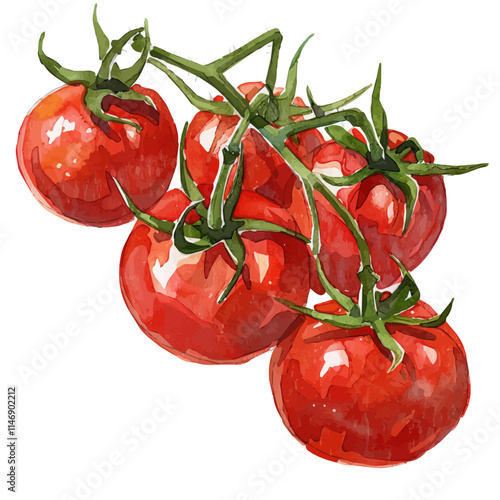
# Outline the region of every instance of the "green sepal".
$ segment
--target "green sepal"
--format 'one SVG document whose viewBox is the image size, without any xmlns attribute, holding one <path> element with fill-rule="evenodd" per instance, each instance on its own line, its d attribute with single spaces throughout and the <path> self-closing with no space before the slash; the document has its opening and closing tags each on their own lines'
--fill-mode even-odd
<svg viewBox="0 0 500 500">
<path fill-rule="evenodd" d="M 417 162 L 420 163 L 424 162 L 424 151 L 417 139 L 412 137 L 406 140 L 395 149 L 395 153 L 399 156 L 401 160 L 408 154 L 408 150 L 412 151 L 415 155 Z"/>
<path fill-rule="evenodd" d="M 398 315 L 391 317 L 388 321 L 389 323 L 409 325 L 412 326 L 423 326 L 429 328 L 436 328 L 442 326 L 446 321 L 451 311 L 453 305 L 454 299 L 452 299 L 443 312 L 437 315 L 427 319 L 423 318 L 408 317 L 404 316 Z"/>
<path fill-rule="evenodd" d="M 148 214 L 143 212 L 136 207 L 129 196 L 122 187 L 117 179 L 113 177 L 113 179 L 118 188 L 120 193 L 126 202 L 128 206 L 137 219 L 142 222 L 154 229 L 158 230 L 171 235 L 174 231 L 175 225 L 172 221 L 164 221 Z"/>
<path fill-rule="evenodd" d="M 370 148 L 369 154 L 375 162 L 383 158 L 383 151 L 378 143 L 377 138 L 370 122 L 365 114 L 359 108 L 351 108 L 331 113 L 321 117 L 317 117 L 291 123 L 283 127 L 279 132 L 280 136 L 287 137 L 287 138 L 300 132 L 314 128 L 325 127 L 342 122 L 349 122 L 352 126 L 360 128 L 367 138 Z"/>
<path fill-rule="evenodd" d="M 325 130 L 330 137 L 337 143 L 345 148 L 347 148 L 357 152 L 363 156 L 366 157 L 368 150 L 368 146 L 363 142 L 355 137 L 341 126 L 335 125 L 331 125 L 333 126 L 326 127 Z"/>
<path fill-rule="evenodd" d="M 409 175 L 414 175 L 418 176 L 423 175 L 460 175 L 488 166 L 488 163 L 465 165 L 457 166 L 436 164 L 434 163 L 420 163 L 420 164 L 401 162 L 401 171 Z"/>
<path fill-rule="evenodd" d="M 149 58 L 148 62 L 166 74 L 171 80 L 180 90 L 186 97 L 190 103 L 200 111 L 208 112 L 220 115 L 231 116 L 235 113 L 234 108 L 226 101 L 215 101 L 204 98 L 200 96 L 193 90 L 178 76 L 164 64 L 158 60 L 153 58 Z"/>
<path fill-rule="evenodd" d="M 275 120 L 276 125 L 283 125 L 288 124 L 292 121 L 290 117 L 292 113 L 291 107 L 295 96 L 297 85 L 298 62 L 304 48 L 308 41 L 312 38 L 313 34 L 310 34 L 300 46 L 294 55 L 291 62 L 288 73 L 285 88 L 285 89 L 281 95 L 275 97 L 279 112 L 279 118 Z"/>
<path fill-rule="evenodd" d="M 116 62 L 113 66 L 110 73 L 111 77 L 119 80 L 129 87 L 131 87 L 137 80 L 141 74 L 147 62 L 150 48 L 151 48 L 149 31 L 147 18 L 144 20 L 144 28 L 145 36 L 144 38 L 145 42 L 139 58 L 132 66 L 121 70 Z"/>
<path fill-rule="evenodd" d="M 45 54 L 43 50 L 43 43 L 45 36 L 45 31 L 40 36 L 38 47 L 38 57 L 43 66 L 53 75 L 65 84 L 72 85 L 80 84 L 87 88 L 94 84 L 97 75 L 91 71 L 75 71 L 64 68 L 56 61 Z"/>
<path fill-rule="evenodd" d="M 393 293 L 388 298 L 383 301 L 378 300 L 381 297 L 377 297 L 377 311 L 380 317 L 385 320 L 390 317 L 400 314 L 400 313 L 409 309 L 417 304 L 420 299 L 420 292 L 416 283 L 409 272 L 399 260 L 395 256 L 391 255 L 391 257 L 399 266 L 402 276 L 402 280 Z"/>
<path fill-rule="evenodd" d="M 335 315 L 327 313 L 322 313 L 306 307 L 295 304 L 285 299 L 274 297 L 275 300 L 291 309 L 308 316 L 316 320 L 339 328 L 354 329 L 364 326 L 362 319 L 358 317 L 354 317 L 347 315 Z"/>
<path fill-rule="evenodd" d="M 377 135 L 384 150 L 388 150 L 388 133 L 387 116 L 380 99 L 381 85 L 381 75 L 382 67 L 380 63 L 378 70 L 377 76 L 372 96 L 371 111 L 372 120 Z"/>
<path fill-rule="evenodd" d="M 174 244 L 179 251 L 186 254 L 191 254 L 200 252 L 208 249 L 212 247 L 211 242 L 205 237 L 199 238 L 198 241 L 191 242 L 186 239 L 185 228 L 190 227 L 185 224 L 187 218 L 191 211 L 195 210 L 197 206 L 200 202 L 196 202 L 187 207 L 175 226 L 173 233 Z"/>
<path fill-rule="evenodd" d="M 96 84 L 109 79 L 111 75 L 111 65 L 116 57 L 121 54 L 122 51 L 126 44 L 136 35 L 144 31 L 143 27 L 131 30 L 122 36 L 120 39 L 111 41 L 111 47 L 105 56 L 102 61 L 101 67 L 98 72 L 96 80 Z"/>
<path fill-rule="evenodd" d="M 371 326 L 375 332 L 382 345 L 392 353 L 393 359 L 392 363 L 388 371 L 388 373 L 392 372 L 401 362 L 403 359 L 405 352 L 401 345 L 394 339 L 386 329 L 384 321 L 378 319 L 371 324 Z"/>
<path fill-rule="evenodd" d="M 321 173 L 321 177 L 324 181 L 333 186 L 340 187 L 351 186 L 360 182 L 367 178 L 376 173 L 376 171 L 371 169 L 368 167 L 364 167 L 356 172 L 347 176 L 337 177 L 333 177 L 322 174 Z"/>
<path fill-rule="evenodd" d="M 326 112 L 331 111 L 337 110 L 343 107 L 352 102 L 365 93 L 372 85 L 371 83 L 363 88 L 347 97 L 329 104 L 320 106 L 321 109 Z"/>
<path fill-rule="evenodd" d="M 411 177 L 402 173 L 394 173 L 386 171 L 380 172 L 391 182 L 401 190 L 405 196 L 405 220 L 402 234 L 404 235 L 408 229 L 418 197 L 419 191 L 419 184 Z"/>
<path fill-rule="evenodd" d="M 238 230 L 240 233 L 246 231 L 274 232 L 281 233 L 294 237 L 306 243 L 310 243 L 310 239 L 297 232 L 273 223 L 265 221 L 253 219 L 241 219 L 232 219 L 236 222 L 241 222 L 243 223 Z"/>
<path fill-rule="evenodd" d="M 368 164 L 368 168 L 369 168 L 376 172 L 393 172 L 397 173 L 401 171 L 397 161 L 389 154 L 382 156 L 377 159 L 374 158 L 371 151 L 367 151 L 366 157 Z"/>
<path fill-rule="evenodd" d="M 237 268 L 232 278 L 226 288 L 219 297 L 217 301 L 218 304 L 222 303 L 229 294 L 241 275 L 244 266 L 246 254 L 244 244 L 239 234 L 236 231 L 229 240 L 224 240 L 224 244 L 233 261 L 236 263 Z"/>
<path fill-rule="evenodd" d="M 290 117 L 291 116 L 295 117 L 296 116 L 301 116 L 310 114 L 314 111 L 308 106 L 301 106 L 293 104 L 290 107 L 291 113 Z"/>
<path fill-rule="evenodd" d="M 226 200 L 223 205 L 223 219 L 226 223 L 231 220 L 235 207 L 239 200 L 242 188 L 243 183 L 244 169 L 244 157 L 243 144 L 241 141 L 239 156 L 235 174 L 232 185 Z"/>
<path fill-rule="evenodd" d="M 327 112 L 337 110 L 345 106 L 355 100 L 367 91 L 372 85 L 366 86 L 360 90 L 342 99 L 329 104 L 323 105 L 316 105 L 320 110 L 326 114 Z M 307 106 L 300 106 L 293 104 L 290 107 L 291 112 L 290 116 L 300 116 L 309 114 L 313 112 L 311 108 Z M 321 116 L 316 115 L 316 118 L 321 117 Z"/>
<path fill-rule="evenodd" d="M 99 58 L 102 62 L 109 48 L 110 44 L 108 37 L 106 36 L 99 23 L 97 17 L 97 4 L 95 4 L 93 15 L 93 24 L 96 37 L 98 44 Z"/>
<path fill-rule="evenodd" d="M 153 107 L 155 106 L 148 97 L 131 90 L 115 93 L 107 88 L 101 89 L 88 88 L 84 97 L 84 105 L 99 118 L 108 122 L 114 122 L 129 125 L 141 131 L 142 127 L 134 121 L 119 117 L 106 113 L 102 109 L 102 101 L 106 96 L 111 95 L 124 100 L 135 100 L 144 102 Z"/>
</svg>

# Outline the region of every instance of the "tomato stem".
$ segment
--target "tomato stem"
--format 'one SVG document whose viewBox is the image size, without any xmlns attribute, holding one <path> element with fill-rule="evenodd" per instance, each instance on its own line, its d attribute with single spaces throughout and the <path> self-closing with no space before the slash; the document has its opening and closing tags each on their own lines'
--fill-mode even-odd
<svg viewBox="0 0 500 500">
<path fill-rule="evenodd" d="M 303 182 L 304 186 L 310 186 L 324 196 L 344 222 L 355 238 L 360 255 L 362 272 L 357 274 L 361 284 L 361 293 L 363 313 L 371 317 L 376 315 L 374 295 L 374 289 L 379 277 L 372 271 L 370 252 L 366 241 L 356 221 L 347 209 L 324 183 L 322 179 L 307 168 L 286 146 L 279 131 L 269 125 L 260 129 L 261 133 L 290 166 Z M 316 213 L 314 195 L 309 189 L 305 188 L 313 219 L 313 227 L 319 227 L 318 221 L 314 220 Z M 317 259 L 320 236 L 313 233 L 313 247 Z M 337 290 L 332 297 L 336 300 L 344 294 Z M 348 304 L 349 297 L 345 296 L 341 300 Z M 331 284 L 324 289 L 332 291 Z"/>
<path fill-rule="evenodd" d="M 111 66 L 117 56 L 120 55 L 123 49 L 128 42 L 136 35 L 142 32 L 146 28 L 138 28 L 128 32 L 119 39 L 112 41 L 111 48 L 104 57 L 96 79 L 95 84 L 98 85 L 103 82 L 108 80 L 111 76 Z M 148 37 L 145 39 L 148 40 Z"/>
<path fill-rule="evenodd" d="M 335 315 L 327 313 L 323 313 L 306 307 L 295 304 L 287 300 L 274 297 L 276 301 L 296 311 L 304 314 L 324 323 L 340 328 L 353 329 L 357 329 L 367 325 L 362 318 L 348 315 Z"/>
<path fill-rule="evenodd" d="M 248 109 L 233 135 L 230 142 L 224 152 L 224 160 L 219 172 L 212 195 L 208 211 L 208 223 L 210 228 L 217 230 L 222 228 L 225 224 L 223 209 L 224 199 L 224 195 L 230 174 L 233 166 L 238 158 L 242 161 L 240 157 L 241 146 L 241 141 L 250 124 L 251 113 Z"/>
<path fill-rule="evenodd" d="M 167 66 L 157 59 L 149 58 L 148 62 L 166 74 L 181 91 L 193 106 L 195 106 L 198 110 L 226 116 L 234 115 L 234 108 L 228 101 L 215 101 L 204 98 L 200 96 L 192 89 L 179 77 L 167 67 Z"/>
<path fill-rule="evenodd" d="M 384 321 L 379 318 L 371 323 L 371 326 L 375 332 L 382 345 L 391 352 L 393 359 L 392 363 L 389 369 L 388 368 L 388 373 L 394 370 L 401 362 L 403 358 L 405 353 L 402 347 L 390 334 L 387 330 Z"/>
<path fill-rule="evenodd" d="M 372 125 L 365 114 L 360 110 L 356 108 L 339 111 L 319 117 L 309 119 L 293 123 L 282 128 L 280 133 L 288 138 L 298 133 L 309 130 L 313 128 L 325 127 L 342 122 L 349 122 L 353 126 L 359 127 L 365 134 L 370 145 L 370 149 L 373 160 L 377 161 L 383 157 L 383 150 L 379 144 Z"/>
<path fill-rule="evenodd" d="M 228 101 L 236 110 L 243 117 L 248 107 L 248 103 L 235 87 L 229 83 L 223 74 L 218 73 L 215 63 L 211 63 L 207 65 L 202 65 L 168 52 L 160 48 L 154 46 L 151 50 L 150 55 L 155 58 L 165 62 L 171 64 L 197 76 L 211 85 L 225 96 Z"/>
<path fill-rule="evenodd" d="M 93 18 L 93 24 L 96 37 L 98 44 L 99 55 L 99 59 L 102 61 L 109 49 L 110 42 L 108 38 L 105 34 L 97 19 L 97 3 L 94 7 Z"/>
<path fill-rule="evenodd" d="M 188 122 L 186 122 L 182 131 L 179 149 L 179 165 L 181 185 L 184 192 L 191 202 L 203 201 L 205 199 L 192 178 L 187 167 L 186 159 L 184 151 L 185 147 L 185 143 L 188 127 Z M 206 216 L 207 212 L 203 204 L 200 203 L 197 207 L 197 211 L 200 216 Z"/>
<path fill-rule="evenodd" d="M 209 64 L 217 73 L 224 73 L 249 56 L 270 43 L 272 43 L 272 49 L 269 67 L 265 82 L 272 88 L 274 88 L 277 76 L 277 67 L 280 47 L 283 37 L 278 29 L 273 29 L 257 37 L 239 48 Z"/>
<path fill-rule="evenodd" d="M 245 262 L 246 254 L 245 246 L 241 237 L 236 231 L 230 239 L 224 240 L 225 247 L 236 266 L 236 270 L 232 278 L 225 289 L 219 297 L 217 301 L 218 304 L 222 303 L 234 287 L 242 273 Z"/>
<path fill-rule="evenodd" d="M 355 238 L 360 253 L 362 268 L 367 267 L 371 267 L 371 258 L 367 243 L 356 221 L 346 208 L 330 190 L 319 177 L 308 169 L 286 146 L 279 133 L 277 135 L 274 128 L 267 126 L 259 130 L 269 142 L 291 167 L 294 171 L 304 182 L 308 182 L 311 186 L 327 199 L 350 230 Z"/>
</svg>

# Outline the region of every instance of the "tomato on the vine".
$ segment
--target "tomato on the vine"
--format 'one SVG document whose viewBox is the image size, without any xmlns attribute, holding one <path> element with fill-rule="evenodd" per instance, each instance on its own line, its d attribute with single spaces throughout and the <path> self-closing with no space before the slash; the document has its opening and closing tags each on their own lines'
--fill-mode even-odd
<svg viewBox="0 0 500 500">
<path fill-rule="evenodd" d="M 370 325 L 357 329 L 338 328 L 305 316 L 302 325 L 281 341 L 273 352 L 270 367 L 270 378 L 276 406 L 288 430 L 313 453 L 325 459 L 351 464 L 373 466 L 389 466 L 415 460 L 439 442 L 456 426 L 466 410 L 470 393 L 469 375 L 465 351 L 458 337 L 447 323 L 435 328 L 387 323 L 386 328 L 405 351 L 402 361 L 394 370 L 388 373 L 391 364 L 390 353 L 383 348 Z M 402 316 L 428 318 L 435 315 L 434 311 L 421 300 Z M 330 301 L 316 307 L 317 311 L 337 315 L 345 313 L 336 302 Z"/>
<path fill-rule="evenodd" d="M 158 201 L 168 188 L 176 166 L 178 142 L 176 126 L 166 104 L 155 91 L 134 84 L 130 89 L 152 101 L 154 107 L 141 100 L 121 99 L 113 95 L 107 95 L 102 102 L 102 111 L 116 117 L 130 120 L 143 129 L 139 130 L 132 125 L 98 119 L 84 104 L 85 87 L 81 85 L 67 85 L 55 91 L 40 101 L 26 117 L 20 129 L 17 150 L 19 168 L 24 179 L 37 200 L 48 210 L 67 220 L 81 224 L 102 227 L 115 226 L 132 220 L 133 216 L 119 192 L 112 178 L 116 178 L 138 207 L 145 211 Z"/>
<path fill-rule="evenodd" d="M 401 190 L 378 172 L 350 187 L 333 189 L 340 200 L 356 220 L 367 242 L 372 258 L 373 269 L 381 277 L 377 287 L 384 288 L 398 282 L 400 271 L 390 254 L 398 258 L 409 271 L 416 268 L 427 256 L 435 244 L 442 230 L 446 215 L 446 193 L 442 175 L 412 176 L 418 185 L 418 196 L 408 229 L 404 233 L 405 209 L 405 196 Z M 355 297 L 359 292 L 359 281 L 356 276 L 360 265 L 359 254 L 354 237 L 340 217 L 320 193 L 315 193 L 322 243 L 319 258 L 323 269 L 330 282 L 341 291 Z M 294 152 L 311 171 L 333 177 L 347 176 L 354 173 L 367 165 L 367 161 L 361 154 L 343 147 L 329 139 L 312 151 L 303 146 Z M 388 130 L 389 149 L 395 149 L 407 139 L 406 135 L 393 130 Z M 415 162 L 415 156 L 411 151 L 403 160 L 409 162 Z M 434 159 L 430 153 L 424 152 L 424 160 L 431 163 Z M 352 133 L 359 139 L 365 139 L 356 129 Z"/>
<path fill-rule="evenodd" d="M 309 251 L 304 242 L 290 235 L 257 231 L 246 231 L 241 233 L 246 255 L 243 270 L 231 291 L 221 303 L 217 301 L 235 274 L 236 266 L 222 241 L 208 249 L 189 255 L 180 252 L 174 245 L 173 238 L 168 234 L 137 222 L 123 250 L 120 268 L 121 287 L 126 304 L 143 332 L 162 347 L 183 359 L 205 364 L 232 364 L 243 363 L 274 346 L 299 315 L 276 301 L 274 297 L 287 299 L 299 304 L 306 303 L 309 290 Z M 181 191 L 171 190 L 148 213 L 163 220 L 175 221 L 191 203 Z M 198 218 L 192 211 L 187 222 L 195 222 Z"/>
<path fill-rule="evenodd" d="M 237 218 L 249 218 L 262 220 L 280 225 L 288 229 L 299 232 L 305 236 L 310 236 L 311 228 L 311 219 L 301 181 L 283 159 L 269 144 L 256 129 L 250 128 L 245 134 L 242 141 L 244 158 L 244 173 L 242 190 L 233 215 Z M 204 112 L 198 112 L 190 123 L 185 140 L 185 152 L 188 171 L 208 204 L 220 166 L 222 149 L 227 145 L 240 120 L 238 115 L 227 116 Z M 238 87 L 249 103 L 264 86 L 263 82 L 248 82 Z M 214 101 L 221 101 L 222 97 L 218 96 Z"/>
</svg>

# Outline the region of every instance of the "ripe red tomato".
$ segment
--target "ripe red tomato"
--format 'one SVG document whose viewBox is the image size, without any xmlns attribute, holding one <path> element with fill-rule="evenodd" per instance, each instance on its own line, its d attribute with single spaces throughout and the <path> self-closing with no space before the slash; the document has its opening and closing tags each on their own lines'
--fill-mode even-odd
<svg viewBox="0 0 500 500">
<path fill-rule="evenodd" d="M 273 352 L 270 367 L 270 378 L 276 406 L 288 430 L 313 453 L 325 459 L 351 464 L 373 466 L 389 466 L 407 462 L 419 457 L 439 442 L 456 426 L 466 410 L 470 393 L 469 374 L 465 351 L 458 337 L 448 324 L 435 328 L 388 324 L 387 329 L 406 352 L 402 361 L 392 372 L 387 373 L 392 361 L 390 353 L 383 348 L 371 327 L 349 330 L 337 328 L 305 316 L 302 325 L 291 335 L 281 341 Z M 419 302 L 415 307 L 405 312 L 404 316 L 428 318 L 436 314 L 425 302 Z M 337 315 L 345 313 L 334 300 L 315 307 L 319 311 Z"/>
<path fill-rule="evenodd" d="M 268 143 L 257 130 L 250 128 L 246 132 L 242 141 L 244 150 L 244 175 L 241 195 L 235 208 L 234 217 L 256 219 L 274 223 L 309 236 L 311 231 L 311 220 L 301 182 L 284 160 Z M 190 174 L 205 198 L 205 203 L 208 204 L 215 180 L 220 167 L 221 150 L 227 145 L 240 120 L 238 116 L 226 116 L 205 112 L 200 112 L 195 115 L 188 128 L 185 143 L 186 164 Z M 257 92 L 265 85 L 261 82 L 251 82 L 239 86 L 239 90 L 244 94 L 247 100 L 251 101 Z M 216 97 L 215 101 L 221 101 L 223 97 Z"/>
<path fill-rule="evenodd" d="M 132 89 L 150 98 L 157 109 L 141 101 L 121 100 L 113 96 L 106 96 L 101 104 L 104 112 L 131 120 L 143 127 L 141 131 L 130 125 L 100 120 L 90 113 L 83 103 L 84 87 L 80 85 L 62 87 L 41 100 L 26 117 L 20 129 L 17 150 L 19 168 L 27 184 L 37 200 L 46 208 L 64 219 L 81 224 L 102 227 L 115 226 L 134 219 L 111 177 L 116 178 L 137 206 L 144 211 L 158 201 L 168 188 L 176 165 L 178 142 L 176 128 L 167 106 L 156 92 L 134 84 Z"/>
<path fill-rule="evenodd" d="M 397 282 L 400 278 L 400 269 L 390 255 L 394 255 L 410 270 L 416 268 L 430 252 L 441 233 L 446 215 L 446 193 L 443 178 L 437 175 L 413 177 L 419 187 L 418 198 L 408 230 L 403 234 L 405 211 L 405 197 L 402 191 L 380 174 L 375 174 L 351 187 L 338 189 L 336 195 L 355 218 L 369 246 L 374 271 L 381 277 L 377 287 L 384 288 Z M 356 276 L 360 265 L 360 258 L 354 238 L 338 215 L 322 195 L 316 193 L 322 245 L 319 256 L 324 272 L 332 284 L 344 293 L 355 297 L 359 292 L 359 281 Z M 304 164 L 316 173 L 332 176 L 349 175 L 366 166 L 367 162 L 360 154 L 342 147 L 332 140 L 323 143 L 312 152 L 303 147 L 301 153 L 305 159 Z M 389 148 L 394 149 L 408 138 L 403 134 L 389 130 Z M 405 161 L 414 162 L 416 157 L 411 153 L 405 157 Z M 431 162 L 435 159 L 425 151 L 425 161 Z M 356 130 L 355 136 L 363 138 Z"/>
<path fill-rule="evenodd" d="M 243 232 L 241 236 L 246 250 L 246 259 L 242 274 L 225 300 L 219 305 L 217 300 L 234 275 L 236 267 L 222 242 L 207 250 L 190 255 L 180 253 L 174 246 L 171 236 L 138 222 L 135 226 L 123 250 L 120 268 L 121 289 L 127 306 L 144 333 L 162 347 L 183 359 L 205 364 L 241 364 L 272 347 L 299 315 L 277 302 L 274 297 L 287 299 L 298 304 L 306 303 L 309 290 L 309 252 L 306 244 L 296 238 L 281 233 Z M 149 212 L 153 215 L 172 221 L 178 218 L 190 202 L 179 190 L 172 190 Z"/>
</svg>

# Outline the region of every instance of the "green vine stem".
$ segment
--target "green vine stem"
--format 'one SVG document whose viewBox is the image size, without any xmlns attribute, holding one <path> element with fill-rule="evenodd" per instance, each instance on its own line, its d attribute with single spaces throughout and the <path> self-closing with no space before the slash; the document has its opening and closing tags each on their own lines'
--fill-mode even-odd
<svg viewBox="0 0 500 500">
<path fill-rule="evenodd" d="M 223 73 L 230 69 L 239 62 L 271 42 L 273 45 L 269 67 L 266 79 L 266 82 L 274 87 L 277 74 L 277 67 L 279 51 L 282 39 L 282 34 L 276 29 L 267 32 L 251 41 L 238 49 L 208 64 L 200 64 L 176 55 L 155 46 L 153 46 L 150 52 L 150 56 L 189 72 L 208 83 L 221 93 L 240 115 L 244 116 L 249 107 L 248 103 L 239 91 L 232 85 L 228 82 Z"/>
<path fill-rule="evenodd" d="M 370 252 L 366 241 L 356 221 L 347 209 L 327 186 L 321 178 L 309 170 L 285 145 L 282 134 L 271 126 L 267 126 L 259 129 L 262 134 L 301 179 L 304 185 L 309 185 L 324 196 L 344 222 L 355 238 L 361 259 L 361 270 L 358 276 L 362 286 L 361 295 L 361 303 L 362 313 L 370 317 L 376 316 L 376 310 L 374 292 L 374 287 L 378 280 L 378 276 L 372 271 Z M 347 306 L 349 298 L 337 291 L 334 298 L 337 302 L 339 297 Z M 309 205 L 315 207 L 314 195 L 306 188 Z M 315 217 L 315 210 L 311 209 L 312 216 Z M 319 225 L 317 219 L 313 224 Z M 331 290 L 331 285 L 327 289 Z"/>
<path fill-rule="evenodd" d="M 214 188 L 209 206 L 208 215 L 208 224 L 213 229 L 221 229 L 224 224 L 223 210 L 224 194 L 230 173 L 235 162 L 240 156 L 240 144 L 242 139 L 250 124 L 251 113 L 248 109 L 232 137 L 230 142 L 224 152 L 224 161 L 219 171 L 216 183 Z"/>
<path fill-rule="evenodd" d="M 326 198 L 330 203 L 355 237 L 360 254 L 362 268 L 371 267 L 371 258 L 367 243 L 356 221 L 352 216 L 347 209 L 317 175 L 307 169 L 305 165 L 287 148 L 278 131 L 269 126 L 259 129 L 262 134 L 279 154 L 281 155 L 294 171 L 304 182 L 308 182 L 311 186 Z"/>
<path fill-rule="evenodd" d="M 222 240 L 237 267 L 232 281 L 218 300 L 224 300 L 239 276 L 245 259 L 244 248 L 239 233 L 246 230 L 262 230 L 266 223 L 260 221 L 232 220 L 232 210 L 226 211 L 224 195 L 234 162 L 240 157 L 237 174 L 231 193 L 231 198 L 236 198 L 242 183 L 242 138 L 249 126 L 253 125 L 282 157 L 302 181 L 312 217 L 312 246 L 319 278 L 325 290 L 348 314 L 336 318 L 284 301 L 279 300 L 291 308 L 331 324 L 349 328 L 369 325 L 373 328 L 382 345 L 392 353 L 393 361 L 389 370 L 393 371 L 403 358 L 404 351 L 387 330 L 386 323 L 421 325 L 432 327 L 442 325 L 451 309 L 451 303 L 441 314 L 431 318 L 408 318 L 400 314 L 419 301 L 420 293 L 416 284 L 400 262 L 400 267 L 403 277 L 401 283 L 388 299 L 382 301 L 380 293 L 374 293 L 379 278 L 373 270 L 368 245 L 355 219 L 326 184 L 346 186 L 360 181 L 379 171 L 401 189 L 407 198 L 405 228 L 409 225 L 416 197 L 414 181 L 410 175 L 461 174 L 487 165 L 468 165 L 457 167 L 425 163 L 423 149 L 415 138 L 409 138 L 394 151 L 388 148 L 387 116 L 380 101 L 381 67 L 378 73 L 372 98 L 372 121 L 360 110 L 355 108 L 327 113 L 346 105 L 367 90 L 368 86 L 342 101 L 319 107 L 308 88 L 310 107 L 293 105 L 293 100 L 296 88 L 297 62 L 306 40 L 299 48 L 289 69 L 286 88 L 281 96 L 274 96 L 273 91 L 276 81 L 278 59 L 282 38 L 278 30 L 271 30 L 236 50 L 208 64 L 199 64 L 156 47 L 151 48 L 149 62 L 165 72 L 198 109 L 227 114 L 237 113 L 243 118 L 228 146 L 223 150 L 224 160 L 218 175 L 208 210 L 207 218 L 202 221 L 201 230 L 184 225 L 186 214 L 200 206 L 200 200 L 188 208 L 181 223 L 176 225 L 174 235 L 188 246 L 187 231 L 200 231 L 201 238 L 192 249 Z M 361 284 L 360 301 L 359 305 L 331 285 L 323 272 L 319 258 L 321 237 L 314 196 L 315 190 L 329 202 L 355 238 L 361 262 L 358 278 Z M 301 132 L 326 126 L 330 136 L 341 144 L 362 154 L 368 161 L 368 167 L 341 179 L 322 176 L 310 171 L 286 146 L 287 139 Z M 223 74 L 236 64 L 269 43 L 273 44 L 265 85 L 268 95 L 261 94 L 250 104 Z M 208 83 L 223 95 L 226 100 L 223 108 L 221 103 L 213 103 L 200 97 L 163 63 L 172 65 L 191 73 Z M 335 124 L 346 122 L 358 128 L 365 134 L 368 146 Z M 405 163 L 404 158 L 409 151 L 414 153 L 418 164 Z M 291 119 L 295 116 L 312 114 L 316 117 L 296 122 Z"/>
</svg>

